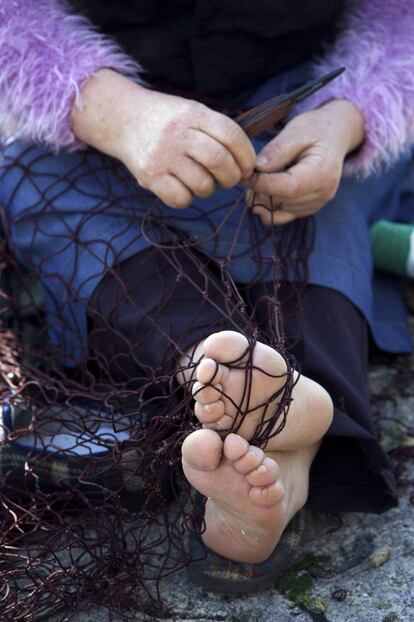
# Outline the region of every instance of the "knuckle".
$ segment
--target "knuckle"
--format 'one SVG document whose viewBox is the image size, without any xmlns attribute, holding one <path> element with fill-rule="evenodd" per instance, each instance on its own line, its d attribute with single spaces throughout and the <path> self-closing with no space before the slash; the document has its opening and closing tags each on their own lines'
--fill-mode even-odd
<svg viewBox="0 0 414 622">
<path fill-rule="evenodd" d="M 197 116 L 199 118 L 210 117 L 211 115 L 211 109 L 203 103 L 191 100 L 190 99 L 188 103 L 189 107 L 189 110 L 192 114 Z"/>
<path fill-rule="evenodd" d="M 287 147 L 287 142 L 284 138 L 280 137 L 271 142 L 271 148 L 269 145 L 268 153 L 263 150 L 263 154 L 273 158 L 277 158 L 284 155 L 286 151 Z"/>
<path fill-rule="evenodd" d="M 226 176 L 222 178 L 220 185 L 225 189 L 229 189 L 231 188 L 240 182 L 242 176 L 240 171 L 231 169 L 227 172 Z"/>
<path fill-rule="evenodd" d="M 243 131 L 240 126 L 230 120 L 227 120 L 225 130 L 230 144 L 237 143 L 244 141 L 246 137 Z"/>
<path fill-rule="evenodd" d="M 215 187 L 214 185 L 214 181 L 210 178 L 206 176 L 205 178 L 200 181 L 197 187 L 197 192 L 198 196 L 206 197 L 211 195 L 214 191 Z"/>
<path fill-rule="evenodd" d="M 143 168 L 144 175 L 147 180 L 151 180 L 156 179 L 160 176 L 160 171 L 153 162 L 149 161 L 151 162 L 146 163 L 142 168 Z"/>
<path fill-rule="evenodd" d="M 225 149 L 220 147 L 215 148 L 217 149 L 213 149 L 209 156 L 209 166 L 212 168 L 218 168 L 222 167 L 226 163 L 227 157 L 227 153 Z"/>
<path fill-rule="evenodd" d="M 175 121 L 179 121 L 181 123 L 186 123 L 190 119 L 198 119 L 203 117 L 204 113 L 202 105 L 197 102 L 189 100 L 184 101 L 186 102 L 181 102 L 180 110 L 177 114 Z"/>
<path fill-rule="evenodd" d="M 325 189 L 323 193 L 323 198 L 325 201 L 329 201 L 333 199 L 335 197 L 337 190 L 337 184 L 333 182 L 328 185 Z"/>
<path fill-rule="evenodd" d="M 141 174 L 133 173 L 134 176 L 137 182 L 140 187 L 146 189 L 150 189 L 150 187 L 148 183 L 146 182 L 145 177 L 144 178 Z"/>
</svg>

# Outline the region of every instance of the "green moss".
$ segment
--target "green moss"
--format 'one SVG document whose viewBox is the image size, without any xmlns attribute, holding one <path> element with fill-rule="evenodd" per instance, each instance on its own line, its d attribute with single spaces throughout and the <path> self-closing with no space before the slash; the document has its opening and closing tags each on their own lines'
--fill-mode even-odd
<svg viewBox="0 0 414 622">
<path fill-rule="evenodd" d="M 382 622 L 398 622 L 399 619 L 397 614 L 393 613 L 389 613 L 391 614 L 387 614 L 383 619 Z"/>
<path fill-rule="evenodd" d="M 388 609 L 392 606 L 391 605 L 390 603 L 382 602 L 375 602 L 377 603 L 373 603 L 373 606 L 378 609 Z"/>
<path fill-rule="evenodd" d="M 385 421 L 380 424 L 380 442 L 385 452 L 389 452 L 398 448 L 412 445 L 413 441 L 411 437 L 407 435 L 406 427 L 401 423 L 393 421 Z"/>
<path fill-rule="evenodd" d="M 293 567 L 296 571 L 303 570 L 309 570 L 312 568 L 318 569 L 324 566 L 330 561 L 331 557 L 328 555 L 318 554 L 312 553 L 308 553 L 303 557 L 302 557 L 298 563 Z"/>
<path fill-rule="evenodd" d="M 301 569 L 293 569 L 284 574 L 278 581 L 276 586 L 283 594 L 286 598 L 296 605 L 302 605 L 309 611 L 313 613 L 319 613 L 323 612 L 327 609 L 327 605 L 320 599 L 311 597 L 310 592 L 313 588 L 314 580 L 307 570 Z M 306 560 L 304 565 L 307 565 Z"/>
<path fill-rule="evenodd" d="M 298 571 L 292 570 L 287 572 L 279 579 L 276 585 L 278 588 L 288 599 L 297 604 L 302 603 L 307 596 L 307 592 L 312 589 L 314 581 L 310 574 L 305 571 Z"/>
<path fill-rule="evenodd" d="M 327 608 L 327 604 L 322 600 L 318 598 L 309 598 L 309 597 L 304 600 L 303 604 L 309 612 L 314 613 L 323 613 Z"/>
</svg>

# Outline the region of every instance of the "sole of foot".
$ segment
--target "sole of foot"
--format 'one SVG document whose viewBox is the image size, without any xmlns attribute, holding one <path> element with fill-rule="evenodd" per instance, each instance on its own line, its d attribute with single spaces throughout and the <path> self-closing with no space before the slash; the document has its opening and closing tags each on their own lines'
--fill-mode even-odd
<svg viewBox="0 0 414 622">
<path fill-rule="evenodd" d="M 234 331 L 222 331 L 209 336 L 202 345 L 204 357 L 197 366 L 196 377 L 192 390 L 195 401 L 195 415 L 205 428 L 219 431 L 232 430 L 247 440 L 253 439 L 258 427 L 273 417 L 278 408 L 286 379 L 287 368 L 284 359 L 276 350 L 258 341 L 250 354 L 248 340 L 241 334 Z M 318 442 L 326 432 L 332 422 L 333 408 L 330 396 L 319 384 L 301 374 L 293 389 L 284 427 L 280 433 L 268 442 L 265 449 L 273 451 L 297 449 Z"/>
<path fill-rule="evenodd" d="M 184 441 L 182 449 L 182 463 L 185 476 L 193 487 L 207 498 L 205 513 L 206 529 L 203 535 L 203 541 L 210 549 L 224 557 L 236 561 L 259 563 L 268 558 L 274 549 L 287 523 L 288 517 L 288 501 L 278 464 L 274 459 L 265 456 L 262 450 L 249 444 L 243 437 L 230 433 L 223 442 L 214 430 L 198 430 L 189 435 Z"/>
</svg>

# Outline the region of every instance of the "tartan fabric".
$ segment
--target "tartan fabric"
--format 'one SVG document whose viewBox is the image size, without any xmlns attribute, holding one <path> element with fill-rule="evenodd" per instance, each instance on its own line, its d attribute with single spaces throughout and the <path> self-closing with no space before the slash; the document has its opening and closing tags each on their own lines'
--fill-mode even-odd
<svg viewBox="0 0 414 622">
<path fill-rule="evenodd" d="M 296 563 L 303 553 L 303 547 L 300 546 L 305 536 L 307 510 L 303 509 L 295 515 L 284 532 L 275 550 L 269 558 L 262 563 L 254 564 L 237 562 L 224 558 L 205 547 L 200 538 L 194 537 L 189 538 L 193 562 L 188 569 L 188 575 L 190 580 L 211 591 L 224 592 L 235 595 L 242 595 L 272 586 L 287 569 Z M 200 509 L 203 504 L 199 495 L 196 502 Z"/>
</svg>

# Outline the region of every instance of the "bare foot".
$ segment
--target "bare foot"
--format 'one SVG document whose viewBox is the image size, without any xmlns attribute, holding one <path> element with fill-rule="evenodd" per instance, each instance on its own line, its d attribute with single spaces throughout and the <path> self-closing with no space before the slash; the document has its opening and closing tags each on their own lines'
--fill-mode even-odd
<svg viewBox="0 0 414 622">
<path fill-rule="evenodd" d="M 204 356 L 197 366 L 196 371 L 197 380 L 193 385 L 193 395 L 195 399 L 195 414 L 204 427 L 220 431 L 234 429 L 239 435 L 248 440 L 253 437 L 258 427 L 273 416 L 279 404 L 281 391 L 286 381 L 286 364 L 281 355 L 269 346 L 257 341 L 249 362 L 247 340 L 242 334 L 232 331 L 222 331 L 209 336 L 201 345 Z M 319 441 L 326 432 L 332 420 L 333 409 L 331 400 L 328 394 L 319 384 L 301 375 L 292 392 L 292 397 L 285 426 L 279 434 L 268 441 L 265 449 L 271 451 L 295 449 L 311 445 Z"/>
<path fill-rule="evenodd" d="M 208 498 L 205 511 L 206 529 L 203 535 L 204 542 L 212 550 L 229 559 L 252 563 L 258 563 L 268 558 L 275 548 L 288 522 L 306 501 L 308 476 L 311 461 L 307 458 L 302 462 L 305 467 L 298 469 L 291 460 L 285 474 L 274 459 L 267 457 L 261 449 L 249 445 L 246 440 L 235 434 L 229 434 L 223 442 L 218 434 L 211 430 L 198 430 L 189 435 L 184 441 L 182 449 L 182 462 L 185 475 L 193 487 Z"/>
</svg>

